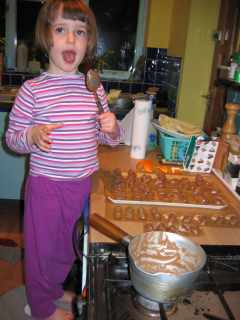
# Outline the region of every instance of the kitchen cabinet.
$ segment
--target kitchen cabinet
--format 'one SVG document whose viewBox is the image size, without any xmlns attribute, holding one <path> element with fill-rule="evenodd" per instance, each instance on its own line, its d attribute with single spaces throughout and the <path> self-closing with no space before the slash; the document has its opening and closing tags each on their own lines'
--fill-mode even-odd
<svg viewBox="0 0 240 320">
<path fill-rule="evenodd" d="M 174 2 L 174 0 L 149 0 L 148 17 L 145 44 L 146 47 L 159 48 L 168 48 L 171 27 L 172 13 Z"/>
<path fill-rule="evenodd" d="M 175 0 L 174 3 L 172 12 L 171 23 L 170 34 L 168 48 L 168 55 L 173 56 L 180 57 L 184 57 L 186 43 L 188 27 L 189 22 L 190 8 L 191 1 L 189 0 L 180 0 L 182 1 Z"/>
<path fill-rule="evenodd" d="M 0 199 L 22 199 L 22 188 L 24 180 L 27 162 L 26 156 L 23 156 L 15 154 L 8 149 L 4 141 L 4 136 L 8 119 L 8 111 L 6 105 L 4 109 L 0 107 L 0 138 L 1 136 L 0 150 Z"/>
<path fill-rule="evenodd" d="M 173 56 L 179 57 L 183 57 L 185 49 L 189 17 L 191 0 L 184 0 L 180 1 L 176 0 L 149 0 L 149 11 L 147 27 L 146 38 L 146 47 L 165 48 L 168 50 L 168 55 Z"/>
</svg>

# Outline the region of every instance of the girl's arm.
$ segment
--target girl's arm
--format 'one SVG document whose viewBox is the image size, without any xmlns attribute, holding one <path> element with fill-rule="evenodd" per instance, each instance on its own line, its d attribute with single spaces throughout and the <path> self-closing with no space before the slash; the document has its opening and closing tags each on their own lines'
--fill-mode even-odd
<svg viewBox="0 0 240 320">
<path fill-rule="evenodd" d="M 27 137 L 28 131 L 33 125 L 33 107 L 35 103 L 33 94 L 30 87 L 26 81 L 19 90 L 9 116 L 9 120 L 8 127 L 6 133 L 6 142 L 9 148 L 18 153 L 24 154 L 25 153 L 30 153 L 33 149 L 35 147 L 29 144 Z"/>
</svg>

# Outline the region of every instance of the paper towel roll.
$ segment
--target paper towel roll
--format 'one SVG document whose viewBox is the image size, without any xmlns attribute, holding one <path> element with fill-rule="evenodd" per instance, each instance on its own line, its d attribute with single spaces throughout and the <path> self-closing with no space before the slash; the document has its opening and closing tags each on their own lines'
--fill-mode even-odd
<svg viewBox="0 0 240 320">
<path fill-rule="evenodd" d="M 149 100 L 142 100 L 138 99 L 140 100 L 135 100 L 135 106 L 133 123 L 132 136 L 132 140 L 131 155 L 130 153 L 131 158 L 138 159 L 144 159 L 145 157 L 147 141 L 148 132 L 148 128 L 150 123 L 151 107 L 151 101 Z"/>
</svg>

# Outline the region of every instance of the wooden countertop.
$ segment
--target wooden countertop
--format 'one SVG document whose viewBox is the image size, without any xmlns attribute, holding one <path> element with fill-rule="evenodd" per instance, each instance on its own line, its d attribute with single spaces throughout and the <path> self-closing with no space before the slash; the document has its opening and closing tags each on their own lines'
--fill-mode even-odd
<svg viewBox="0 0 240 320">
<path fill-rule="evenodd" d="M 121 168 L 122 170 L 135 169 L 138 161 L 130 158 L 130 148 L 125 146 L 119 146 L 116 148 L 101 146 L 99 152 L 100 168 L 104 170 L 112 170 L 116 168 Z M 240 245 L 240 228 L 220 227 L 204 227 L 202 235 L 190 237 L 196 242 L 200 244 L 215 245 Z M 104 188 L 102 180 L 100 178 L 100 174 L 98 171 L 93 178 L 93 188 L 90 201 L 90 214 L 95 212 L 106 218 L 106 200 L 104 194 Z M 135 235 L 144 232 L 144 227 L 142 222 L 130 221 L 123 221 L 111 220 L 111 222 L 117 225 L 131 235 Z M 90 228 L 90 241 L 95 242 L 113 242 L 111 239 L 105 236 L 91 227 Z M 239 209 L 238 211 L 240 215 L 240 201 L 235 198 L 222 183 L 222 191 L 227 193 L 228 201 L 234 204 L 235 209 Z M 147 153 L 147 158 L 157 162 L 156 156 L 156 152 Z M 173 207 L 166 207 L 166 213 L 171 211 Z M 186 210 L 190 210 L 187 207 Z"/>
</svg>

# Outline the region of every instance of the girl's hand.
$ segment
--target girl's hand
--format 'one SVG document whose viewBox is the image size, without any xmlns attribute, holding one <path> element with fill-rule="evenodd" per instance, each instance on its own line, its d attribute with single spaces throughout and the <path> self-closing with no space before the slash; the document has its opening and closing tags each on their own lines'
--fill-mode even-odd
<svg viewBox="0 0 240 320">
<path fill-rule="evenodd" d="M 115 117 L 114 113 L 110 112 L 102 112 L 98 117 L 99 122 L 100 120 L 101 131 L 110 135 L 112 139 L 114 139 L 118 136 L 119 132 L 119 129 L 116 117 Z"/>
<path fill-rule="evenodd" d="M 59 128 L 63 126 L 63 124 L 59 123 L 55 123 L 57 124 L 41 125 L 36 125 L 30 128 L 27 133 L 27 138 L 30 145 L 36 144 L 35 145 L 41 150 L 47 152 L 49 152 L 51 147 L 52 142 L 50 137 L 49 136 L 51 132 L 55 129 Z"/>
</svg>

